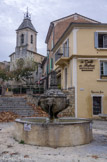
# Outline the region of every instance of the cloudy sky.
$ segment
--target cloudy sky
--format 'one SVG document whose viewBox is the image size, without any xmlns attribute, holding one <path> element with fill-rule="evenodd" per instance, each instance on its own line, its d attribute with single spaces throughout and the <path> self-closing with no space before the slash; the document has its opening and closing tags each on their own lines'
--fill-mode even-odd
<svg viewBox="0 0 107 162">
<path fill-rule="evenodd" d="M 0 61 L 4 61 L 5 60 L 9 61 L 9 57 L 8 57 L 13 51 L 14 53 L 16 42 L 16 30 L 22 22 L 23 20 L 24 14 L 26 11 L 27 6 L 31 15 L 32 22 L 38 32 L 37 42 L 38 53 L 42 53 L 40 54 L 46 55 L 46 47 L 45 40 L 48 29 L 50 22 L 63 17 L 70 15 L 74 13 L 78 13 L 87 17 L 103 22 L 103 23 L 107 23 L 107 0 L 0 0 Z"/>
</svg>

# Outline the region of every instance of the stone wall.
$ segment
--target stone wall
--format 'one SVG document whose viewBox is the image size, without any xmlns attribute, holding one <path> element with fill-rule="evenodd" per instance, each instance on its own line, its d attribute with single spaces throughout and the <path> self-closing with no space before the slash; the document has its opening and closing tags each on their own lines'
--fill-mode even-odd
<svg viewBox="0 0 107 162">
<path fill-rule="evenodd" d="M 30 103 L 28 104 L 32 106 L 34 111 L 35 111 L 35 117 L 48 117 L 48 114 L 44 111 L 42 109 L 39 105 L 38 107 L 38 100 L 40 96 L 41 95 L 37 95 L 29 94 L 27 96 L 27 102 Z"/>
<path fill-rule="evenodd" d="M 66 116 L 75 117 L 75 87 L 70 87 L 72 88 L 68 88 L 68 90 L 63 90 L 63 92 L 67 95 L 67 99 L 69 99 L 69 104 L 68 108 L 59 113 L 60 118 L 61 117 Z"/>
<path fill-rule="evenodd" d="M 33 105 L 38 106 L 38 100 L 40 96 L 40 95 L 27 94 L 27 102 L 31 104 L 35 104 Z"/>
</svg>

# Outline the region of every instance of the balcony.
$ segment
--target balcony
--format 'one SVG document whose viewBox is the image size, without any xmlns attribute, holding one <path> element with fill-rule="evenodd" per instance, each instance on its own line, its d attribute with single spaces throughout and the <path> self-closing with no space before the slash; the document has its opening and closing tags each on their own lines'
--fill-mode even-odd
<svg viewBox="0 0 107 162">
<path fill-rule="evenodd" d="M 55 65 L 61 65 L 59 66 L 67 65 L 69 60 L 69 47 L 63 47 L 65 48 L 60 48 L 55 54 Z"/>
</svg>

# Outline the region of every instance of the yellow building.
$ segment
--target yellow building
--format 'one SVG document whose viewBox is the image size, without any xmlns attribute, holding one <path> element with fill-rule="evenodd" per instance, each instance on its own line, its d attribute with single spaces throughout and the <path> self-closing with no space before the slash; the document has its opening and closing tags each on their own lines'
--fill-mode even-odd
<svg viewBox="0 0 107 162">
<path fill-rule="evenodd" d="M 90 19 L 77 14 L 73 14 L 74 18 L 79 21 L 78 22 L 71 22 L 67 28 L 59 39 L 56 43 L 52 49 L 52 57 L 54 61 L 54 69 L 56 69 L 60 68 L 61 70 L 61 88 L 64 89 L 68 89 L 72 87 L 76 88 L 75 89 L 75 117 L 86 118 L 95 118 L 99 116 L 99 114 L 107 114 L 107 24 L 104 24 Z M 87 20 L 87 22 L 79 22 L 80 17 L 81 19 L 83 18 Z"/>
</svg>

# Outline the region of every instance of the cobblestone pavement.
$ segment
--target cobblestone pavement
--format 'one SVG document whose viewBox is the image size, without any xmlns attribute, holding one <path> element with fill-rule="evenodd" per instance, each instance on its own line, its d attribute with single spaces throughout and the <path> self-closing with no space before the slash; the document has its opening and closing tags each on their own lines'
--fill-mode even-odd
<svg viewBox="0 0 107 162">
<path fill-rule="evenodd" d="M 33 146 L 24 144 L 20 144 L 16 141 L 13 138 L 12 133 L 14 130 L 14 123 L 0 123 L 0 162 L 107 162 L 107 121 L 101 121 L 95 120 L 97 121 L 93 121 L 93 141 L 89 144 L 80 146 L 72 147 L 62 147 L 54 149 L 55 148 L 43 147 Z"/>
</svg>

